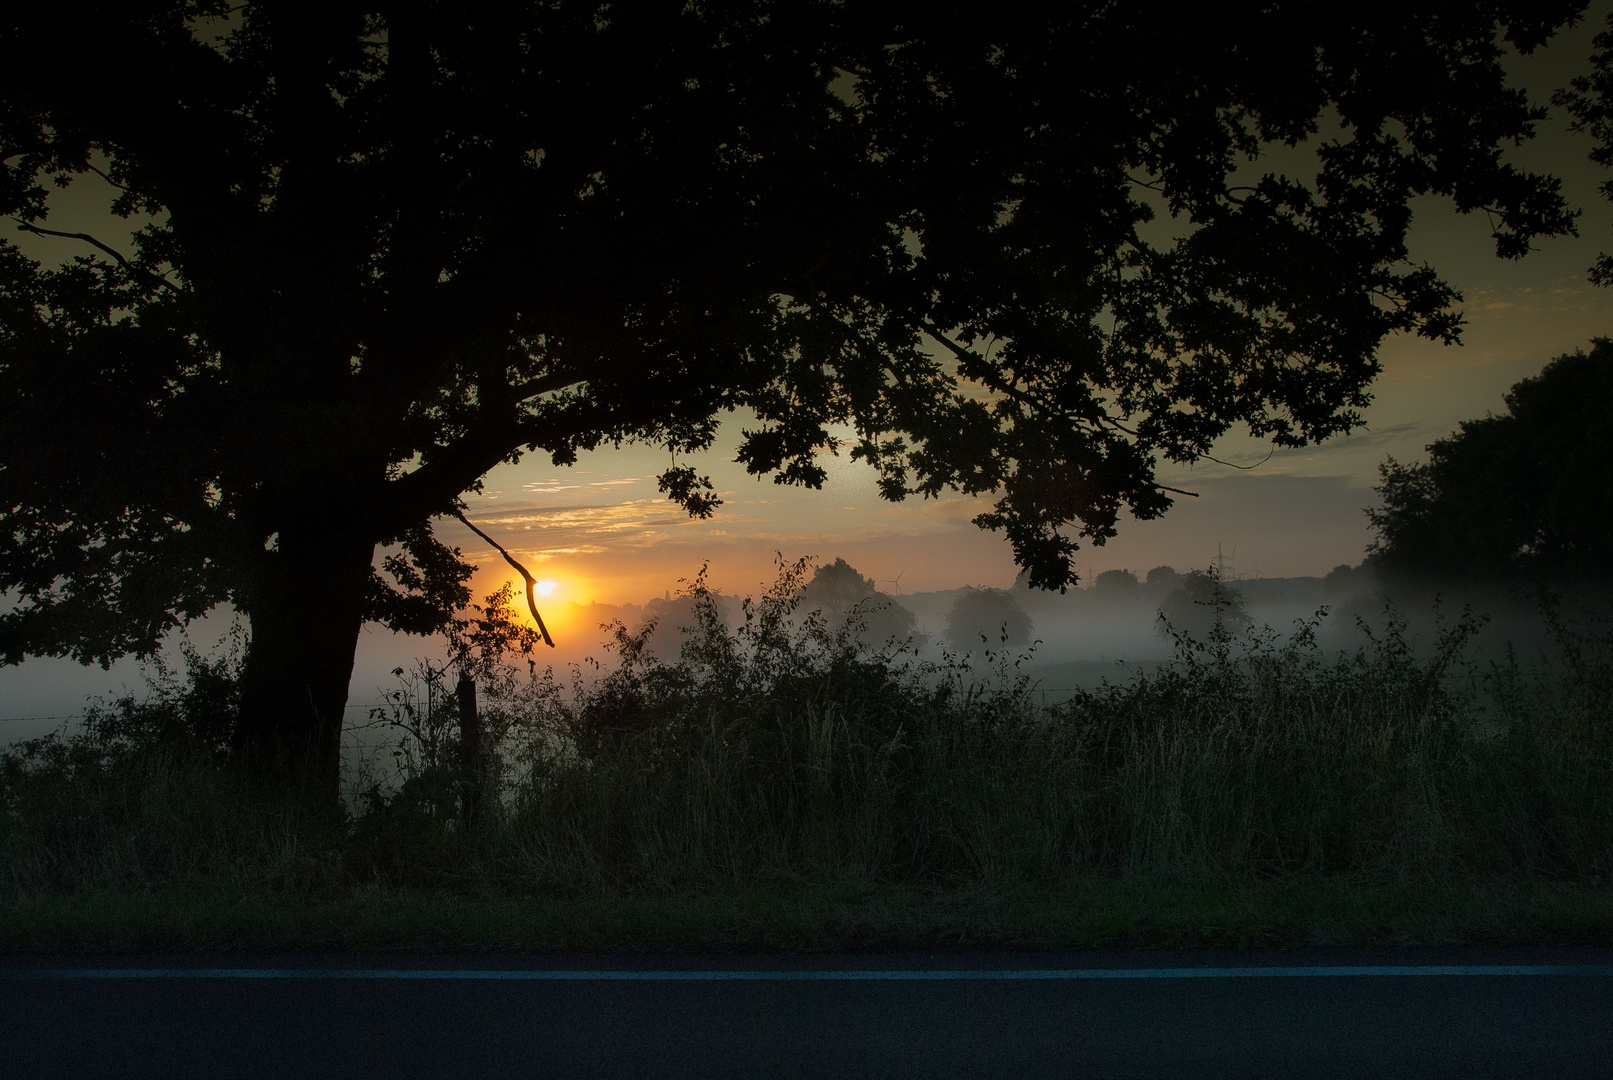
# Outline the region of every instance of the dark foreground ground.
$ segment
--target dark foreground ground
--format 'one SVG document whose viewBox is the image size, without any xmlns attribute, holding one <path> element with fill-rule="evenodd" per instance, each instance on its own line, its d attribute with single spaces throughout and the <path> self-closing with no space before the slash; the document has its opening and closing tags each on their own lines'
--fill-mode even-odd
<svg viewBox="0 0 1613 1080">
<path fill-rule="evenodd" d="M 0 1069 L 8 1077 L 705 1077 L 1307 1077 L 1608 1077 L 1613 1063 L 1613 949 L 1429 949 L 908 954 L 785 956 L 433 955 L 15 956 L 0 959 Z"/>
</svg>

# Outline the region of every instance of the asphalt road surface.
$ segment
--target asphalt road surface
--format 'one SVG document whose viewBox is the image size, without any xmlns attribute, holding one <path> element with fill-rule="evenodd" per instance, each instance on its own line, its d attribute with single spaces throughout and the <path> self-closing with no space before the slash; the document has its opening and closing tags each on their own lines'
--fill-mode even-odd
<svg viewBox="0 0 1613 1080">
<path fill-rule="evenodd" d="M 1369 951 L 982 953 L 822 956 L 171 956 L 0 957 L 0 1075 L 7 1077 L 625 1077 L 1275 1077 L 1613 1077 L 1613 950 L 1406 949 Z"/>
</svg>

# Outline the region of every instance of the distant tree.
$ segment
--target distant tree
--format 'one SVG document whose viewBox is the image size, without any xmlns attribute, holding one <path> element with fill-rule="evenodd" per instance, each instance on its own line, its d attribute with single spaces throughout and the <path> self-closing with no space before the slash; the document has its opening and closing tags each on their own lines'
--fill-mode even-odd
<svg viewBox="0 0 1613 1080">
<path fill-rule="evenodd" d="M 1139 592 L 1140 584 L 1136 575 L 1130 570 L 1120 569 L 1104 571 L 1097 575 L 1093 586 L 1095 594 L 1102 599 L 1119 602 L 1135 599 Z"/>
<path fill-rule="evenodd" d="M 1017 646 L 1029 644 L 1033 630 L 1032 622 L 1015 597 L 1009 591 L 990 588 L 970 588 L 958 597 L 948 614 L 946 636 L 948 641 L 961 648 L 974 648 L 983 643 L 992 647 L 1002 644 Z"/>
<path fill-rule="evenodd" d="M 1324 590 L 1330 595 L 1339 596 L 1362 592 L 1376 583 L 1375 560 L 1368 559 L 1355 568 L 1345 563 L 1334 567 L 1323 579 Z"/>
<path fill-rule="evenodd" d="M 1387 579 L 1498 581 L 1523 577 L 1606 576 L 1613 565 L 1613 487 L 1607 480 L 1613 457 L 1613 341 L 1598 338 L 1588 353 L 1577 351 L 1552 360 L 1539 375 L 1519 381 L 1505 396 L 1507 412 L 1461 423 L 1458 432 L 1430 444 L 1426 463 L 1403 464 L 1391 458 L 1381 467 L 1383 506 L 1367 511 L 1378 536 L 1368 551 Z"/>
<path fill-rule="evenodd" d="M 0 28 L 0 210 L 25 231 L 81 242 L 84 258 L 49 267 L 0 242 L 0 467 L 0 659 L 61 654 L 98 662 L 155 649 L 166 631 L 226 602 L 250 621 L 234 759 L 262 771 L 289 767 L 335 798 L 341 727 L 356 643 L 366 621 L 421 634 L 441 629 L 467 600 L 467 567 L 431 531 L 493 467 L 534 451 L 563 466 L 585 450 L 635 439 L 683 454 L 711 447 L 722 413 L 749 411 L 737 459 L 781 482 L 818 486 L 845 431 L 889 499 L 956 491 L 997 496 L 978 524 L 1003 531 L 1036 588 L 1067 587 L 1078 538 L 1110 538 L 1122 510 L 1153 519 L 1171 504 L 1156 463 L 1195 461 L 1233 424 L 1290 447 L 1354 428 L 1389 332 L 1456 338 L 1455 292 L 1405 247 L 1412 199 L 1436 194 L 1494 221 L 1497 254 L 1512 258 L 1573 224 L 1553 178 L 1519 172 L 1500 151 L 1531 134 L 1544 112 L 1506 82 L 1503 57 L 1535 50 L 1582 8 L 1571 0 L 1407 0 L 1393 5 L 1089 3 L 1031 5 L 745 0 L 678 3 L 211 0 L 59 0 L 5 5 Z M 100 173 L 132 241 L 50 217 L 49 185 Z M 701 517 L 718 507 L 708 481 L 682 463 L 660 477 L 666 495 Z"/>
<path fill-rule="evenodd" d="M 1182 575 L 1173 568 L 1167 565 L 1162 565 L 1153 568 L 1148 571 L 1144 587 L 1147 594 L 1152 597 L 1162 597 L 1169 594 L 1179 582 Z"/>
<path fill-rule="evenodd" d="M 841 557 L 832 563 L 818 566 L 812 578 L 800 591 L 797 611 L 804 613 L 820 611 L 831 632 L 838 631 L 854 616 L 862 628 L 857 637 L 864 643 L 879 645 L 893 638 L 903 640 L 913 635 L 916 620 L 912 612 L 893 599 L 878 592 L 872 579 L 865 578 Z"/>
<path fill-rule="evenodd" d="M 725 632 L 736 625 L 740 617 L 740 600 L 717 591 L 703 589 L 703 579 L 699 588 L 665 598 L 653 598 L 644 606 L 644 617 L 637 630 L 641 631 L 653 623 L 644 643 L 644 654 L 667 663 L 679 660 L 691 635 L 704 634 L 708 628 L 705 619 L 714 618 L 716 623 L 709 629 L 719 629 Z"/>
<path fill-rule="evenodd" d="M 1219 628 L 1228 633 L 1236 633 L 1248 629 L 1253 622 L 1242 594 L 1236 587 L 1222 580 L 1215 571 L 1191 570 L 1180 576 L 1176 585 L 1161 604 L 1159 610 L 1165 621 L 1158 626 L 1161 635 L 1167 635 L 1173 630 L 1203 641 Z"/>
</svg>

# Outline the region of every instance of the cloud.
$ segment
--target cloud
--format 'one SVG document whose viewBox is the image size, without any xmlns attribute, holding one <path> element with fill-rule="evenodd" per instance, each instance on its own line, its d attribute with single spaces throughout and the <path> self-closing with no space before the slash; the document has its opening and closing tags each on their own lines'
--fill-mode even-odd
<svg viewBox="0 0 1613 1080">
<path fill-rule="evenodd" d="M 666 500 L 646 498 L 604 505 L 532 506 L 510 508 L 510 512 L 479 516 L 473 520 L 476 525 L 492 533 L 539 533 L 550 541 L 546 549 L 608 545 L 613 549 L 642 547 L 693 521 L 683 509 Z"/>
</svg>

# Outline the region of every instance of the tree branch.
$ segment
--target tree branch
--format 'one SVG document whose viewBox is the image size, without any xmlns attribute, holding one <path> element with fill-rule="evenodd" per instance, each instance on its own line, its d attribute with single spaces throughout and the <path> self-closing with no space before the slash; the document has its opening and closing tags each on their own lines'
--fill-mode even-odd
<svg viewBox="0 0 1613 1080">
<path fill-rule="evenodd" d="M 509 564 L 521 574 L 525 582 L 525 593 L 529 608 L 543 641 L 551 648 L 555 647 L 535 604 L 534 590 L 536 581 L 532 574 L 502 546 L 471 522 L 461 511 L 456 509 L 451 514 L 497 550 Z"/>
<path fill-rule="evenodd" d="M 111 186 L 116 188 L 121 191 L 127 191 L 126 186 L 115 181 L 104 171 L 92 164 L 88 164 L 86 168 L 99 177 Z"/>
<path fill-rule="evenodd" d="M 511 388 L 513 399 L 517 402 L 522 402 L 546 393 L 562 390 L 586 382 L 586 378 L 551 374 L 533 379 Z"/>
<path fill-rule="evenodd" d="M 1106 411 L 1100 408 L 1095 415 L 1079 415 L 1068 410 L 1059 410 L 1056 414 L 1073 424 L 1083 425 L 1090 431 L 1095 431 L 1100 424 L 1112 427 L 1134 438 L 1141 439 L 1137 431 L 1112 418 Z M 997 384 L 982 382 L 989 390 L 1003 394 L 1030 409 L 1049 412 L 1055 412 L 1031 394 L 1005 382 Z M 925 332 L 952 352 L 961 360 L 973 360 L 990 364 L 987 359 L 945 336 L 931 323 L 926 321 L 924 325 Z"/>
<path fill-rule="evenodd" d="M 954 341 L 940 331 L 932 322 L 924 320 L 924 331 L 949 350 L 961 361 L 971 361 L 990 366 L 990 361 L 974 351 Z M 999 385 L 980 380 L 989 390 L 1002 393 L 1031 408 L 1039 408 L 1039 404 L 1023 391 L 1005 382 Z"/>
<path fill-rule="evenodd" d="M 12 217 L 19 230 L 38 235 L 76 240 L 88 243 L 108 255 L 126 270 L 147 276 L 154 281 L 179 295 L 183 295 L 184 290 L 159 274 L 134 265 L 121 253 L 87 233 L 61 231 L 43 228 L 17 218 Z"/>
<path fill-rule="evenodd" d="M 1215 463 L 1243 471 L 1251 471 L 1262 465 L 1274 455 L 1276 448 L 1274 444 L 1262 459 L 1250 465 L 1241 465 L 1220 459 L 1208 453 L 1203 453 L 1199 456 Z"/>
</svg>

